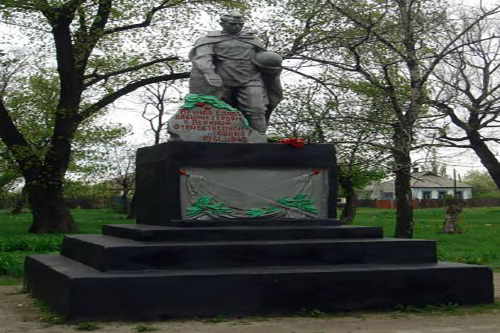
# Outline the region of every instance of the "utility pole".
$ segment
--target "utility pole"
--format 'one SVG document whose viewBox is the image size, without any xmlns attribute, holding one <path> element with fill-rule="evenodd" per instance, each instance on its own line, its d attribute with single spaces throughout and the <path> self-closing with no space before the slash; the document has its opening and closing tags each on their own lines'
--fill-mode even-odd
<svg viewBox="0 0 500 333">
<path fill-rule="evenodd" d="M 457 184 L 456 173 L 456 169 L 453 169 L 453 199 L 456 200 L 457 198 Z"/>
</svg>

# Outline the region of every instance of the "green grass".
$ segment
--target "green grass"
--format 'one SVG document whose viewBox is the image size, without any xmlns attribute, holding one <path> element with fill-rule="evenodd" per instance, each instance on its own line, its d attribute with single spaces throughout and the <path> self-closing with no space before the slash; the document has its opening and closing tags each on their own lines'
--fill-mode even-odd
<svg viewBox="0 0 500 333">
<path fill-rule="evenodd" d="M 487 208 L 466 208 L 461 216 L 461 225 L 464 233 L 454 235 L 442 234 L 441 230 L 445 214 L 445 208 L 423 209 L 414 210 L 415 218 L 414 238 L 436 240 L 438 247 L 438 254 L 439 260 L 474 264 L 484 264 L 499 270 L 500 266 L 500 207 L 489 207 Z M 386 209 L 360 208 L 354 223 L 356 225 L 379 226 L 383 227 L 385 237 L 393 237 L 395 228 L 395 210 Z"/>
<path fill-rule="evenodd" d="M 21 278 L 17 278 L 9 275 L 0 275 L 0 285 L 8 286 L 11 285 L 19 285 L 22 283 L 22 279 Z"/>
<path fill-rule="evenodd" d="M 101 226 L 105 224 L 117 224 L 134 223 L 134 221 L 125 219 L 124 215 L 116 213 L 110 210 L 104 209 L 87 210 L 81 209 L 75 209 L 71 211 L 74 218 L 78 225 L 79 229 L 78 233 L 100 233 Z M 10 214 L 9 210 L 0 210 L 0 239 L 7 237 L 33 235 L 27 233 L 32 221 L 32 217 L 29 212 L 25 212 L 16 215 Z M 52 237 L 55 235 L 38 235 L 35 237 Z"/>
<path fill-rule="evenodd" d="M 35 235 L 27 232 L 31 224 L 32 218 L 29 212 L 13 215 L 7 210 L 0 210 L 0 276 L 7 274 L 12 277 L 19 278 L 23 275 L 25 256 L 40 253 L 58 253 L 64 235 L 58 234 Z M 109 210 L 88 210 L 76 209 L 71 211 L 78 225 L 79 229 L 78 233 L 101 233 L 101 227 L 105 224 L 117 224 L 134 223 L 134 221 L 125 219 L 124 215 L 113 212 Z M 0 278 L 0 284 L 8 284 L 8 282 Z"/>
<path fill-rule="evenodd" d="M 100 329 L 99 325 L 95 323 L 90 322 L 86 322 L 84 323 L 80 323 L 76 326 L 76 330 L 87 331 L 92 331 Z"/>
</svg>

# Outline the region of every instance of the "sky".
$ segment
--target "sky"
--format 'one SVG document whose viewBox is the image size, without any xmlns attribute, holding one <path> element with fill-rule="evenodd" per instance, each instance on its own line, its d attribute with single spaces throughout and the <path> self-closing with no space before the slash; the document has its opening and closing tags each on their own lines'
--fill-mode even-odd
<svg viewBox="0 0 500 333">
<path fill-rule="evenodd" d="M 100 121 L 105 122 L 118 122 L 126 125 L 132 127 L 132 133 L 128 140 L 135 145 L 149 145 L 153 143 L 153 135 L 149 130 L 149 123 L 141 117 L 143 107 L 140 103 L 137 96 L 129 95 L 115 103 L 114 106 L 107 116 Z M 469 151 L 448 149 L 439 151 L 441 162 L 445 163 L 448 167 L 448 174 L 452 175 L 455 168 L 462 177 L 470 170 L 484 170 L 481 164 L 475 154 Z M 16 28 L 2 23 L 0 19 L 0 49 L 8 49 L 13 46 L 29 48 L 29 43 L 28 39 L 19 34 Z M 424 161 L 426 156 L 426 151 L 413 155 L 413 160 L 420 163 Z M 219 30 L 216 18 L 211 18 L 208 26 L 208 30 Z M 480 3 L 480 0 L 466 0 L 457 2 L 462 2 L 465 6 Z M 482 0 L 483 4 L 489 6 L 500 2 L 491 0 Z M 177 106 L 173 106 L 171 110 L 172 114 L 176 111 Z M 186 59 L 187 48 L 182 55 Z M 256 27 L 251 28 L 256 30 Z"/>
</svg>

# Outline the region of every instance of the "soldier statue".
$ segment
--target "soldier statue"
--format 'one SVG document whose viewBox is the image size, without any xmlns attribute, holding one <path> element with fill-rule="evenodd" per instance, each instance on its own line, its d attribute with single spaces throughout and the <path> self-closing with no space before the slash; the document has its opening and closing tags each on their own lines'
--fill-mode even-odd
<svg viewBox="0 0 500 333">
<path fill-rule="evenodd" d="M 264 45 L 256 39 L 253 32 L 243 31 L 244 21 L 242 15 L 234 13 L 221 15 L 220 22 L 223 31 L 210 31 L 207 36 L 198 39 L 189 54 L 193 67 L 190 78 L 190 93 L 216 96 L 242 112 L 252 128 L 261 134 L 265 133 L 271 112 L 282 99 L 282 91 L 279 76 L 281 72 L 281 58 L 278 54 L 266 51 Z"/>
</svg>

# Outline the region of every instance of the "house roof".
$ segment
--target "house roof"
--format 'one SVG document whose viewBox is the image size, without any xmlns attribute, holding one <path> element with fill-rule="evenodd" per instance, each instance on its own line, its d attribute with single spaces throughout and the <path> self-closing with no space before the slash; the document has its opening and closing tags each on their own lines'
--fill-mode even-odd
<svg viewBox="0 0 500 333">
<path fill-rule="evenodd" d="M 454 181 L 446 177 L 440 176 L 432 172 L 428 171 L 423 171 L 425 172 L 420 172 L 412 173 L 411 188 L 442 188 L 444 187 L 449 188 L 454 188 Z M 474 188 L 470 185 L 456 180 L 456 188 Z"/>
<path fill-rule="evenodd" d="M 424 171 L 422 172 L 416 172 L 411 174 L 411 188 L 454 188 L 454 180 L 441 176 L 429 171 Z M 373 189 L 376 187 L 379 191 L 389 192 L 394 191 L 394 187 L 395 179 L 391 179 L 380 183 L 370 185 L 368 188 Z M 474 188 L 470 185 L 456 180 L 456 188 Z"/>
</svg>

